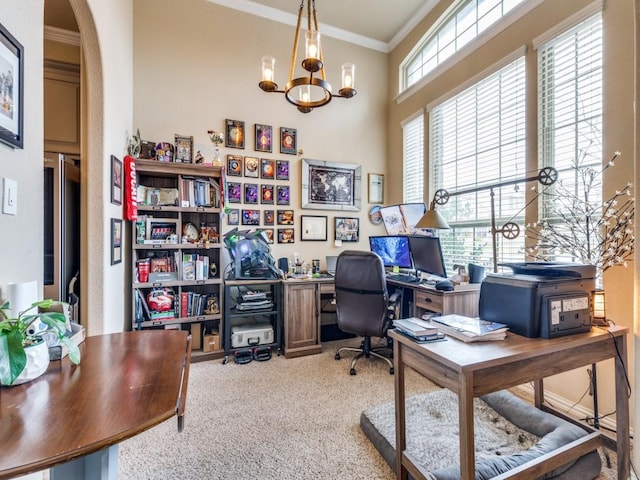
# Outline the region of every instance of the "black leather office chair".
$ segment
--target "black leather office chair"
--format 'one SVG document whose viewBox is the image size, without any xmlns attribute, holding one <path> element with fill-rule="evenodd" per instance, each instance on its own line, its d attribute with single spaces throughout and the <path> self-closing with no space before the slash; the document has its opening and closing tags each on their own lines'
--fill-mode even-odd
<svg viewBox="0 0 640 480">
<path fill-rule="evenodd" d="M 377 352 L 383 349 L 389 350 L 389 343 L 385 342 L 385 347 L 371 348 L 371 337 L 378 337 L 385 338 L 391 321 L 389 298 L 386 285 L 384 268 L 381 258 L 374 253 L 363 251 L 344 251 L 338 257 L 336 266 L 335 279 L 336 311 L 338 328 L 344 332 L 351 333 L 364 337 L 360 347 L 340 347 L 335 354 L 335 359 L 339 361 L 341 352 L 346 351 L 353 351 L 359 353 L 351 360 L 350 375 L 356 375 L 355 364 L 359 358 L 373 356 L 381 359 L 387 363 L 390 369 L 390 373 L 394 374 L 393 361 Z"/>
</svg>

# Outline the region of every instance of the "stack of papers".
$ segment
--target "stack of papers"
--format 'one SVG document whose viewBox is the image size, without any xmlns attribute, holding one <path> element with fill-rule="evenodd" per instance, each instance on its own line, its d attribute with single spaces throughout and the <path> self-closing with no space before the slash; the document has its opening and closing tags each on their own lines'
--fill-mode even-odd
<svg viewBox="0 0 640 480">
<path fill-rule="evenodd" d="M 504 324 L 496 322 L 486 321 L 476 317 L 468 317 L 456 314 L 449 315 L 435 316 L 431 318 L 431 321 L 436 323 L 439 329 L 448 335 L 463 341 L 468 342 L 496 340 L 505 339 L 508 326 Z"/>
<path fill-rule="evenodd" d="M 426 321 L 413 317 L 411 318 L 394 320 L 393 325 L 397 331 L 415 340 L 421 342 L 440 340 L 444 339 L 444 334 L 439 331 L 438 327 Z"/>
</svg>

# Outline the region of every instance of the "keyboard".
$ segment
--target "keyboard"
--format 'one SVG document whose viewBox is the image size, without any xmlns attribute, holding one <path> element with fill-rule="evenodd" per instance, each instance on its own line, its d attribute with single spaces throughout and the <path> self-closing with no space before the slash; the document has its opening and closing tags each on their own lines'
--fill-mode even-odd
<svg viewBox="0 0 640 480">
<path fill-rule="evenodd" d="M 416 284 L 414 283 L 419 283 L 419 279 L 415 276 L 410 274 L 396 273 L 386 274 L 386 279 L 389 280 L 400 282 L 409 283 Z"/>
</svg>

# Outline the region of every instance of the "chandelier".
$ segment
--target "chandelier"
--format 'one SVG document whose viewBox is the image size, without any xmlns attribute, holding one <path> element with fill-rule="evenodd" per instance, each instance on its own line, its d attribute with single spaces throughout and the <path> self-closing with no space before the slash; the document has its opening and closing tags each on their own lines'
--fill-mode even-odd
<svg viewBox="0 0 640 480">
<path fill-rule="evenodd" d="M 293 46 L 288 80 L 284 90 L 279 90 L 274 76 L 275 58 L 271 56 L 262 56 L 262 79 L 259 83 L 259 87 L 265 92 L 274 93 L 284 93 L 286 100 L 297 107 L 300 112 L 309 113 L 315 108 L 323 106 L 329 103 L 333 97 L 350 98 L 357 93 L 354 87 L 354 81 L 355 65 L 351 63 L 342 64 L 342 86 L 337 95 L 332 94 L 331 85 L 326 81 L 324 63 L 321 48 L 321 35 L 318 29 L 315 0 L 307 0 L 307 30 L 305 34 L 305 56 L 302 62 L 302 66 L 309 75 L 293 78 L 300 34 L 301 21 L 304 10 L 305 0 L 301 0 L 299 9 Z"/>
</svg>

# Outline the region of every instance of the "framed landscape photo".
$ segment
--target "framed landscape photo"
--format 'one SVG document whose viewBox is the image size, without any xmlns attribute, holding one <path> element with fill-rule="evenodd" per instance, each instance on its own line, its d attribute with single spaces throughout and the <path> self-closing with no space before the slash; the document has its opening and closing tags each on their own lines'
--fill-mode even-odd
<svg viewBox="0 0 640 480">
<path fill-rule="evenodd" d="M 327 230 L 328 216 L 301 215 L 301 241 L 327 241 Z"/>
<path fill-rule="evenodd" d="M 289 160 L 276 160 L 276 180 L 290 180 Z"/>
<path fill-rule="evenodd" d="M 251 209 L 243 209 L 242 212 L 241 221 L 242 225 L 256 226 L 260 225 L 260 211 Z"/>
<path fill-rule="evenodd" d="M 339 217 L 335 217 L 335 240 L 339 240 L 345 242 L 359 242 L 359 218 Z"/>
<path fill-rule="evenodd" d="M 302 159 L 302 208 L 311 209 L 328 209 L 348 211 L 360 211 L 361 203 L 361 165 L 346 163 L 340 163 L 307 159 Z"/>
<path fill-rule="evenodd" d="M 240 155 L 227 155 L 227 176 L 242 176 L 243 172 L 243 157 Z"/>
<path fill-rule="evenodd" d="M 118 159 L 115 156 L 111 155 L 111 203 L 117 205 L 121 205 L 122 201 L 122 162 Z"/>
<path fill-rule="evenodd" d="M 272 126 L 268 125 L 259 124 L 255 124 L 255 150 L 261 152 L 265 152 L 272 153 Z"/>
<path fill-rule="evenodd" d="M 232 148 L 245 149 L 245 122 L 239 120 L 225 119 L 225 147 Z"/>
<path fill-rule="evenodd" d="M 174 161 L 181 163 L 193 163 L 193 136 L 184 136 L 175 134 L 175 152 Z"/>
<path fill-rule="evenodd" d="M 122 219 L 111 218 L 111 265 L 119 264 L 122 260 Z"/>
<path fill-rule="evenodd" d="M 297 130 L 293 128 L 281 127 L 280 130 L 280 153 L 285 154 L 297 154 Z"/>
<path fill-rule="evenodd" d="M 24 48 L 0 23 L 0 78 L 4 79 L 0 84 L 0 141 L 14 148 L 22 149 L 24 144 Z"/>
</svg>

